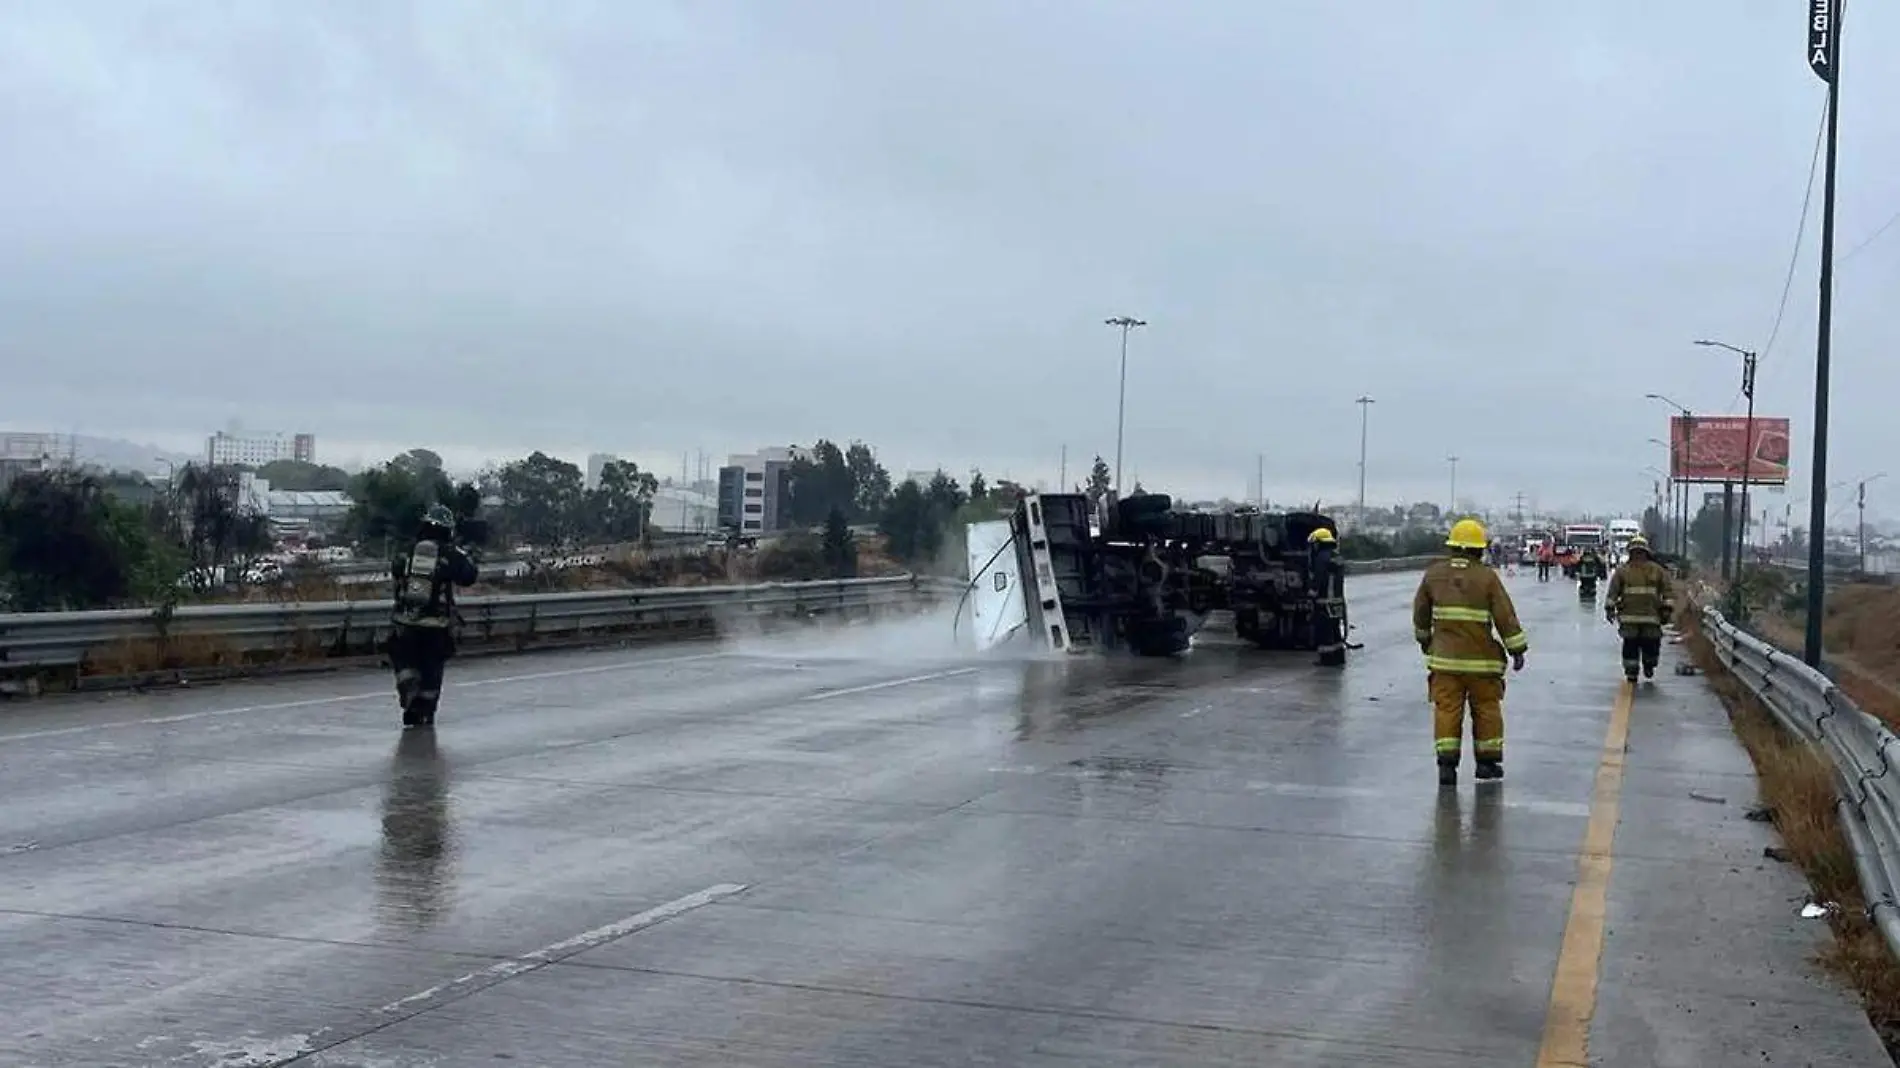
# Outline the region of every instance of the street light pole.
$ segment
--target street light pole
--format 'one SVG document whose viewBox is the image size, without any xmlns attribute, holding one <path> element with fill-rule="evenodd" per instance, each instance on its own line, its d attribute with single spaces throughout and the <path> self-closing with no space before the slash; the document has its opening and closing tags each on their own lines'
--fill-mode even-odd
<svg viewBox="0 0 1900 1068">
<path fill-rule="evenodd" d="M 1680 558 L 1686 563 L 1689 559 L 1692 542 L 1690 535 L 1690 483 L 1688 479 L 1690 471 L 1692 434 L 1694 422 L 1694 416 L 1690 409 L 1659 393 L 1647 393 L 1646 398 L 1662 402 L 1677 410 L 1683 418 L 1683 442 L 1680 457 L 1676 456 L 1672 447 L 1672 469 L 1680 471 L 1682 477 L 1677 480 L 1682 492 L 1680 535 Z"/>
<path fill-rule="evenodd" d="M 1123 484 L 1121 480 L 1125 418 L 1125 408 L 1128 335 L 1133 328 L 1147 326 L 1145 321 L 1126 316 L 1119 316 L 1105 320 L 1105 324 L 1118 327 L 1121 333 L 1120 350 L 1120 372 L 1119 379 L 1115 477 L 1114 490 L 1118 497 L 1122 494 Z"/>
<path fill-rule="evenodd" d="M 1354 402 L 1361 407 L 1362 416 L 1360 457 L 1359 462 L 1359 480 L 1356 524 L 1363 527 L 1364 523 L 1366 503 L 1366 484 L 1368 421 L 1369 406 L 1377 402 L 1369 396 L 1363 395 Z"/>
<path fill-rule="evenodd" d="M 1718 341 L 1698 340 L 1694 343 L 1699 346 L 1720 348 L 1741 355 L 1743 363 L 1742 391 L 1747 399 L 1741 485 L 1740 515 L 1734 542 L 1735 564 L 1735 578 L 1740 581 L 1745 563 L 1744 549 L 1750 515 L 1749 488 L 1752 471 L 1752 458 L 1756 444 L 1753 432 L 1753 420 L 1757 356 L 1756 352 Z"/>
</svg>

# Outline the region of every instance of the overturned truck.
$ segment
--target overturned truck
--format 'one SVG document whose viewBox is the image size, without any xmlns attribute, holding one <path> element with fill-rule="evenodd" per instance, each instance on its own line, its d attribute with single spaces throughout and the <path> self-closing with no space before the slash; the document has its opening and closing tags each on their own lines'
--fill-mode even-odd
<svg viewBox="0 0 1900 1068">
<path fill-rule="evenodd" d="M 1122 651 L 1148 656 L 1179 654 L 1214 611 L 1231 611 L 1237 636 L 1264 648 L 1315 651 L 1326 664 L 1343 664 L 1348 629 L 1342 570 L 1331 553 L 1308 544 L 1315 530 L 1337 531 L 1333 519 L 1317 513 L 1212 513 L 1174 510 L 1169 496 L 1152 493 L 1105 501 L 1099 518 L 1084 494 L 1041 494 L 1026 496 L 1009 519 L 969 525 L 970 618 L 976 644 L 984 648 L 1014 639 L 1065 652 Z"/>
</svg>

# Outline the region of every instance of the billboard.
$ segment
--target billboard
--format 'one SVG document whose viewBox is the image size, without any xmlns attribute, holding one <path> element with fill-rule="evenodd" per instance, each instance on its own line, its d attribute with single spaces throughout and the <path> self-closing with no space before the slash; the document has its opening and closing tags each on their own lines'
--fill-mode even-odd
<svg viewBox="0 0 1900 1068">
<path fill-rule="evenodd" d="M 1745 459 L 1750 484 L 1782 485 L 1788 481 L 1791 444 L 1789 419 L 1755 416 L 1751 436 L 1748 418 L 1737 416 L 1676 416 L 1671 418 L 1671 475 L 1675 480 L 1691 482 L 1742 482 Z"/>
</svg>

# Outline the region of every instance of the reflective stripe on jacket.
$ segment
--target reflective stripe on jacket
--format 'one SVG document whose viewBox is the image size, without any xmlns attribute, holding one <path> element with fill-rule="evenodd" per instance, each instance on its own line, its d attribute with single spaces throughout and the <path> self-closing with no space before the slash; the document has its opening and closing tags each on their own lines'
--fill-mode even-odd
<svg viewBox="0 0 1900 1068">
<path fill-rule="evenodd" d="M 1503 675 L 1507 653 L 1522 653 L 1528 649 L 1528 641 L 1504 584 L 1494 571 L 1479 561 L 1456 556 L 1433 563 L 1424 574 L 1414 600 L 1413 614 L 1416 639 L 1427 648 L 1426 661 L 1429 671 L 1457 674 Z"/>
<path fill-rule="evenodd" d="M 1668 607 L 1673 613 L 1673 591 L 1667 570 L 1652 560 L 1631 560 L 1618 569 L 1612 578 L 1606 598 L 1606 606 L 1615 609 L 1620 622 L 1635 625 L 1660 625 L 1663 621 L 1663 608 Z"/>
</svg>

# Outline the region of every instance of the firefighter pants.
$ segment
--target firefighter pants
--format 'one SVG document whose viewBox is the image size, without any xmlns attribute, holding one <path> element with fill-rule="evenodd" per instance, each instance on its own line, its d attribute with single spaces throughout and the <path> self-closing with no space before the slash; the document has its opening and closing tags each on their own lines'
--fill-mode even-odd
<svg viewBox="0 0 1900 1068">
<path fill-rule="evenodd" d="M 399 625 L 394 628 L 389 645 L 389 656 L 395 672 L 398 698 L 404 713 L 404 723 L 433 718 L 438 703 L 446 662 L 454 655 L 454 637 L 449 627 Z"/>
<path fill-rule="evenodd" d="M 1622 666 L 1626 677 L 1634 678 L 1640 667 L 1653 670 L 1659 662 L 1662 633 L 1660 625 L 1640 623 L 1621 623 L 1619 630 L 1622 641 Z"/>
<path fill-rule="evenodd" d="M 1506 686 L 1503 676 L 1432 672 L 1428 675 L 1428 688 L 1434 708 L 1435 748 L 1439 763 L 1455 765 L 1460 761 L 1466 708 L 1470 709 L 1474 753 L 1477 760 L 1501 760 L 1504 730 L 1502 702 Z"/>
</svg>

